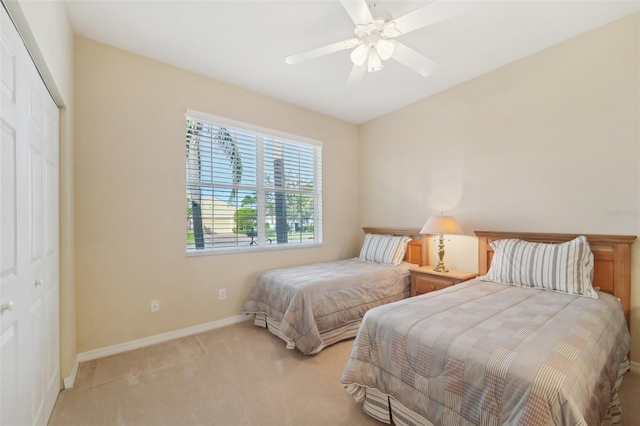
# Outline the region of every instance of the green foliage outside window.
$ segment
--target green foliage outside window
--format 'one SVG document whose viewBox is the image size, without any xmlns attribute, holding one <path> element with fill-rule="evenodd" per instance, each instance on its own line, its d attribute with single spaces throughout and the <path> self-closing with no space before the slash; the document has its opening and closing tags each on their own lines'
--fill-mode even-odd
<svg viewBox="0 0 640 426">
<path fill-rule="evenodd" d="M 257 227 L 257 214 L 256 209 L 247 207 L 242 207 L 236 211 L 235 216 L 236 225 L 236 229 L 240 232 L 254 231 Z"/>
</svg>

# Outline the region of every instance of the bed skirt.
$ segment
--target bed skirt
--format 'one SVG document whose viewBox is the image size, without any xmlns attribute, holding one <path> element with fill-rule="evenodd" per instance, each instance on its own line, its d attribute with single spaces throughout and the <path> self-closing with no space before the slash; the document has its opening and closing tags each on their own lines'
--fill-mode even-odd
<svg viewBox="0 0 640 426">
<path fill-rule="evenodd" d="M 360 320 L 348 323 L 334 329 L 325 331 L 320 331 L 320 337 L 322 340 L 322 344 L 315 349 L 311 354 L 315 354 L 327 347 L 340 341 L 354 338 L 357 334 L 361 322 Z M 273 334 L 285 341 L 287 349 L 294 349 L 296 346 L 295 342 L 283 335 L 280 331 L 280 327 L 281 323 L 276 321 L 269 317 L 264 313 L 254 313 L 254 325 L 266 328 Z"/>
<path fill-rule="evenodd" d="M 393 417 L 393 423 L 397 426 L 434 426 L 431 422 L 422 416 L 407 408 L 390 395 L 385 394 L 376 389 L 352 383 L 344 388 L 359 402 L 363 401 L 363 408 L 366 413 L 378 420 L 385 423 L 390 424 Z M 628 371 L 630 366 L 628 359 L 621 363 L 618 372 L 616 382 L 612 391 L 612 398 L 602 426 L 618 426 L 623 424 L 623 419 L 618 392 L 621 385 L 624 373 Z"/>
</svg>

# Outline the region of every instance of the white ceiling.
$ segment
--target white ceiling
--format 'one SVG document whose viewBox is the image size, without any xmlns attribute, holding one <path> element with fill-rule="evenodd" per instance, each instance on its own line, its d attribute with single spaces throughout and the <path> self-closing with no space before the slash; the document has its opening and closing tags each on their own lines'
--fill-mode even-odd
<svg viewBox="0 0 640 426">
<path fill-rule="evenodd" d="M 80 35 L 125 50 L 245 88 L 249 90 L 354 123 L 365 122 L 556 44 L 584 32 L 638 11 L 640 1 L 551 1 L 474 1 L 470 12 L 400 36 L 398 40 L 438 63 L 437 73 L 425 78 L 392 60 L 385 61 L 382 71 L 367 74 L 358 87 L 347 92 L 343 90 L 352 66 L 348 51 L 342 51 L 294 65 L 285 64 L 284 57 L 353 37 L 353 23 L 339 1 L 174 1 L 66 0 L 73 30 Z M 431 3 L 426 1 L 379 0 L 375 6 L 388 11 L 394 18 Z"/>
</svg>

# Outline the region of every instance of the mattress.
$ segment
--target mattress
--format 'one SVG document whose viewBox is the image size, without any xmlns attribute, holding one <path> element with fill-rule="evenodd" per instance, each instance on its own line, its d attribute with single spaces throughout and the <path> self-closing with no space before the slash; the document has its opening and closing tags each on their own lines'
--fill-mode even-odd
<svg viewBox="0 0 640 426">
<path fill-rule="evenodd" d="M 255 316 L 256 325 L 267 326 L 273 332 L 287 342 L 289 348 L 297 347 L 302 353 L 309 354 L 315 353 L 329 344 L 322 338 L 328 336 L 341 336 L 338 340 L 353 337 L 364 314 L 371 308 L 406 298 L 410 293 L 409 268 L 415 265 L 404 262 L 397 266 L 393 266 L 353 259 L 349 259 L 266 271 L 258 276 L 242 308 L 242 312 Z M 342 333 L 346 329 L 352 332 Z"/>
<path fill-rule="evenodd" d="M 370 310 L 364 317 L 341 380 L 342 386 L 358 400 L 365 400 L 364 410 L 380 420 L 389 423 L 392 417 L 395 424 L 475 425 L 551 425 L 556 424 L 601 425 L 607 416 L 618 412 L 617 393 L 622 373 L 628 369 L 629 334 L 619 300 L 603 292 L 596 299 L 543 290 L 524 288 L 502 283 L 486 282 L 476 279 L 444 289 Z"/>
</svg>

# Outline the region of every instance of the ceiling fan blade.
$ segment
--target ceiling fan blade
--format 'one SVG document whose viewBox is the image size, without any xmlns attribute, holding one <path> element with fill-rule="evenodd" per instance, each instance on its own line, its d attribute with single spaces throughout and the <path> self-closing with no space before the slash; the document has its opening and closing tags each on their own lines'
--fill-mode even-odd
<svg viewBox="0 0 640 426">
<path fill-rule="evenodd" d="M 472 1 L 467 1 L 440 0 L 429 4 L 389 22 L 395 24 L 395 28 L 402 34 L 404 34 L 464 13 L 472 9 Z"/>
<path fill-rule="evenodd" d="M 356 38 L 346 40 L 328 45 L 317 48 L 297 54 L 286 57 L 285 62 L 291 65 L 304 61 L 328 54 L 355 47 L 362 42 Z"/>
<path fill-rule="evenodd" d="M 362 80 L 367 71 L 366 65 L 358 66 L 354 65 L 351 71 L 347 81 L 344 88 L 345 92 L 351 91 L 357 87 Z"/>
<path fill-rule="evenodd" d="M 365 25 L 373 22 L 373 18 L 367 5 L 365 0 L 340 0 L 341 4 L 349 15 L 355 25 Z"/>
<path fill-rule="evenodd" d="M 435 72 L 436 63 L 423 55 L 401 43 L 397 44 L 393 56 L 391 58 L 413 70 L 424 77 L 427 77 Z"/>
</svg>

